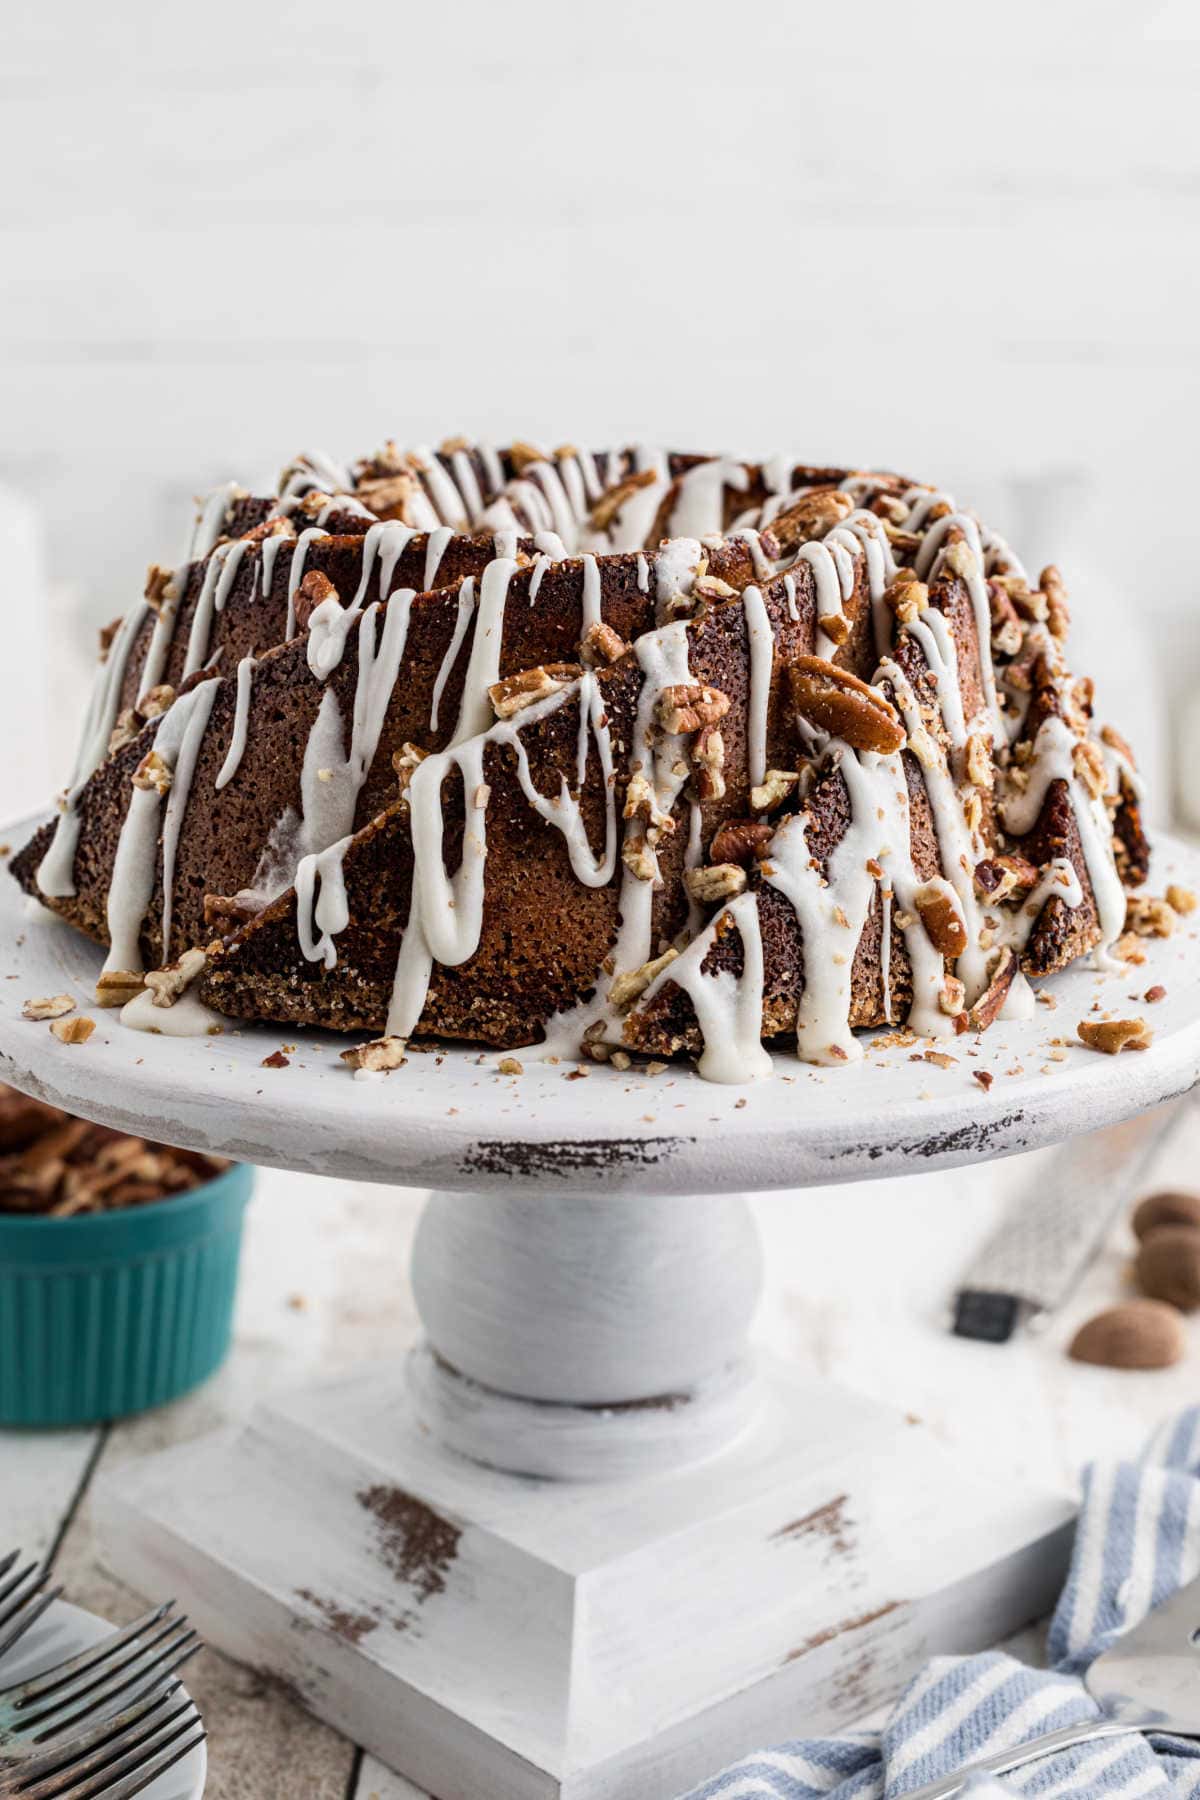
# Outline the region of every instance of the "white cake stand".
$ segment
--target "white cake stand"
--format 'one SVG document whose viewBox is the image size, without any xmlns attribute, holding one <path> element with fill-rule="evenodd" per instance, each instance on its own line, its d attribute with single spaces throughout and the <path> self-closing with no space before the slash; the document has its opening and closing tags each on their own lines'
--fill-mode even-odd
<svg viewBox="0 0 1200 1800">
<path fill-rule="evenodd" d="M 1072 1504 L 960 1466 L 910 1419 L 753 1358 L 745 1341 L 761 1285 L 761 1258 L 744 1191 L 868 1178 L 1014 1153 L 1119 1120 L 1185 1091 L 1200 1078 L 1200 913 L 1122 976 L 1075 970 L 1049 984 L 1055 1008 L 947 1046 L 950 1067 L 924 1060 L 924 1044 L 871 1049 L 861 1067 L 819 1072 L 780 1056 L 775 1081 L 742 1090 L 710 1086 L 682 1067 L 657 1076 L 533 1063 L 511 1078 L 475 1052 L 426 1053 L 376 1084 L 351 1080 L 330 1037 L 271 1027 L 178 1041 L 130 1033 L 104 1012 L 86 1046 L 66 1046 L 19 1014 L 28 996 L 92 992 L 99 953 L 5 886 L 0 895 L 0 1077 L 51 1101 L 129 1130 L 262 1163 L 435 1188 L 418 1234 L 412 1278 L 426 1335 L 404 1367 L 369 1370 L 260 1409 L 249 1426 L 123 1469 L 101 1488 L 107 1557 L 135 1587 L 179 1592 L 210 1642 L 286 1680 L 312 1709 L 445 1800 L 664 1800 L 755 1744 L 844 1722 L 890 1695 L 922 1655 L 984 1646 L 1046 1610 L 1062 1577 Z M 1071 1042 L 1092 1006 L 1154 1024 L 1151 1049 L 1108 1059 Z M 1151 884 L 1200 886 L 1200 853 L 1167 844 Z M 285 1045 L 288 1067 L 261 1066 Z"/>
</svg>

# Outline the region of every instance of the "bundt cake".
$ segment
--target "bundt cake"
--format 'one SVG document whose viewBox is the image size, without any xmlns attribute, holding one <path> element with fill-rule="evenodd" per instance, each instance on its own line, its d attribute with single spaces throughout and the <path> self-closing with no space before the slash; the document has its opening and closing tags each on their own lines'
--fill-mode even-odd
<svg viewBox="0 0 1200 1800">
<path fill-rule="evenodd" d="M 345 1054 L 360 1072 L 399 1066 L 409 1039 L 448 1038 L 557 1056 L 698 1055 L 701 1074 L 739 1081 L 770 1070 L 765 1042 L 791 1039 L 803 1059 L 834 1064 L 860 1055 L 857 1029 L 891 1024 L 931 1038 L 979 1028 L 1031 1004 L 1028 980 L 1110 952 L 1149 861 L 1133 757 L 1115 731 L 1093 729 L 1091 684 L 1066 669 L 1067 595 L 1053 567 L 1032 582 L 1007 544 L 942 492 L 888 474 L 627 449 L 605 454 L 450 442 L 437 451 L 386 449 L 346 468 L 312 455 L 290 463 L 271 497 L 226 486 L 204 501 L 179 568 L 150 567 L 144 595 L 102 638 L 102 661 L 68 792 L 10 866 L 24 888 L 109 949 L 97 994 L 131 1024 L 169 1032 L 219 1027 L 221 1017 L 318 1025 L 368 1037 Z"/>
</svg>

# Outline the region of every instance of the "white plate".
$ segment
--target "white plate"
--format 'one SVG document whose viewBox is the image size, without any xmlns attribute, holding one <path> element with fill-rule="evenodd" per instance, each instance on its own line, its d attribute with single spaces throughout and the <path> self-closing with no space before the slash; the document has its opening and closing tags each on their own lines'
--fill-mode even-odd
<svg viewBox="0 0 1200 1800">
<path fill-rule="evenodd" d="M 131 1031 L 93 1003 L 101 951 L 0 878 L 0 1076 L 28 1092 L 117 1127 L 247 1161 L 359 1179 L 456 1189 L 536 1186 L 683 1192 L 787 1188 L 928 1169 L 1029 1149 L 1135 1114 L 1192 1086 L 1200 1076 L 1200 912 L 1182 923 L 1170 940 L 1145 940 L 1146 963 L 1121 975 L 1076 968 L 1041 985 L 1055 1001 L 1027 1022 L 1006 1023 L 936 1048 L 957 1059 L 948 1069 L 926 1062 L 911 1047 L 869 1048 L 864 1062 L 841 1070 L 815 1069 L 785 1054 L 775 1057 L 776 1079 L 734 1089 L 704 1082 L 685 1064 L 656 1077 L 587 1064 L 580 1080 L 573 1064 L 543 1065 L 526 1056 L 521 1077 L 499 1076 L 496 1054 L 453 1048 L 410 1056 L 407 1066 L 378 1081 L 356 1082 L 337 1057 L 347 1038 L 284 1026 L 232 1027 L 220 1036 L 173 1040 Z M 1149 1051 L 1108 1057 L 1082 1047 L 1058 1048 L 1097 1000 L 1105 1011 L 1145 1015 L 1156 1033 Z M 98 1027 L 86 1045 L 63 1045 L 44 1024 L 21 1019 L 24 999 L 72 991 Z M 1156 859 L 1151 892 L 1174 880 L 1200 890 L 1200 851 L 1167 840 Z M 289 1045 L 287 1068 L 263 1068 L 264 1056 Z M 1153 983 L 1166 986 L 1166 999 L 1150 1006 L 1141 997 Z M 30 827 L 17 825 L 0 834 L 19 845 Z M 986 1094 L 972 1075 L 986 1069 L 994 1078 Z"/>
<path fill-rule="evenodd" d="M 14 1685 L 82 1652 L 118 1629 L 94 1614 L 59 1600 L 0 1663 L 0 1687 Z M 202 1743 L 180 1762 L 145 1788 L 138 1800 L 201 1800 L 205 1788 L 207 1767 L 206 1745 Z"/>
</svg>

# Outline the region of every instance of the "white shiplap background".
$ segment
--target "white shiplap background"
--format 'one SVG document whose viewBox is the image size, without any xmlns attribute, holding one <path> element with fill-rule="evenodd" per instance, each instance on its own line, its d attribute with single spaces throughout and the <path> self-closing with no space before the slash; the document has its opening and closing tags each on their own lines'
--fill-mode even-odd
<svg viewBox="0 0 1200 1800">
<path fill-rule="evenodd" d="M 1039 561 L 1053 552 L 1071 579 L 1082 642 L 1076 661 L 1099 671 L 1103 707 L 1126 724 L 1152 765 L 1197 673 L 1194 424 L 1200 375 L 1200 7 L 1191 0 L 1008 0 L 993 4 L 672 0 L 668 4 L 366 0 L 355 8 L 217 0 L 185 9 L 135 0 L 115 12 L 65 0 L 12 18 L 0 60 L 0 362 L 0 536 L 9 627 L 0 701 L 1 800 L 35 805 L 69 760 L 68 725 L 95 625 L 124 607 L 150 557 L 172 558 L 192 493 L 231 473 L 253 483 L 302 446 L 356 451 L 391 433 L 414 442 L 459 431 L 603 443 L 621 438 L 888 463 L 952 486 Z"/>
</svg>

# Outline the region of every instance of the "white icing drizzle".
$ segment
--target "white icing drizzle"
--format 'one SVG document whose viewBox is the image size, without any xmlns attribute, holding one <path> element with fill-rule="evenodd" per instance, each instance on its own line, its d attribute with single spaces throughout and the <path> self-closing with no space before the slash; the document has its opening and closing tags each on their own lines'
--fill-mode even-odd
<svg viewBox="0 0 1200 1800">
<path fill-rule="evenodd" d="M 789 573 L 784 576 L 784 586 L 789 617 L 792 622 L 799 622 L 799 614 L 796 595 L 796 586 L 794 576 Z"/>
<path fill-rule="evenodd" d="M 744 971 L 736 976 L 728 969 L 706 974 L 701 967 L 715 939 L 715 926 L 700 934 L 646 991 L 649 1000 L 665 982 L 673 982 L 691 997 L 703 1043 L 698 1069 L 702 1078 L 718 1083 L 738 1084 L 772 1075 L 771 1058 L 761 1040 L 764 967 L 761 931 L 756 895 L 746 892 L 726 907 L 721 917 L 734 920 L 742 943 Z"/>
<path fill-rule="evenodd" d="M 727 488 L 744 493 L 749 486 L 749 472 L 743 463 L 720 457 L 706 460 L 689 469 L 678 479 L 676 497 L 672 506 L 668 523 L 668 536 L 701 538 L 711 533 L 720 533 L 724 527 L 724 496 Z"/>
<path fill-rule="evenodd" d="M 303 954 L 310 961 L 322 961 L 327 970 L 336 966 L 337 954 L 334 937 L 346 929 L 350 916 L 344 876 L 344 857 L 353 840 L 351 833 L 320 852 L 304 856 L 296 867 L 295 880 L 297 934 Z"/>
<path fill-rule="evenodd" d="M 760 590 L 755 585 L 744 589 L 742 598 L 748 638 L 750 675 L 749 708 L 747 722 L 747 752 L 750 781 L 754 785 L 760 785 L 765 779 L 767 764 L 767 731 L 771 678 L 774 659 L 774 636 L 770 618 Z"/>
<path fill-rule="evenodd" d="M 173 636 L 182 589 L 187 577 L 186 567 L 177 571 L 172 577 L 159 607 L 139 682 L 137 701 L 139 707 L 150 691 L 162 682 Z"/>
<path fill-rule="evenodd" d="M 637 557 L 637 582 L 638 590 L 644 594 L 648 592 L 650 575 L 649 566 L 646 556 L 639 551 Z"/>
<path fill-rule="evenodd" d="M 741 527 L 729 531 L 725 536 L 724 541 L 729 542 L 736 540 L 745 542 L 749 551 L 756 578 L 761 581 L 770 579 L 775 571 L 775 565 L 763 550 L 760 531 L 749 527 Z"/>
<path fill-rule="evenodd" d="M 231 481 L 215 488 L 201 502 L 189 539 L 184 559 L 185 564 L 202 560 L 209 555 L 222 535 L 229 510 L 235 500 L 244 496 L 245 491 L 237 482 Z"/>
<path fill-rule="evenodd" d="M 295 598 L 304 575 L 309 544 L 330 534 L 315 526 L 304 530 L 296 539 L 289 573 L 287 599 L 287 614 L 285 628 L 285 641 L 290 641 L 296 632 Z"/>
<path fill-rule="evenodd" d="M 308 624 L 307 660 L 312 673 L 318 680 L 325 680 L 340 663 L 348 636 L 361 610 L 368 591 L 377 557 L 379 561 L 378 590 L 381 600 L 387 597 L 396 562 L 416 533 L 413 528 L 396 522 L 381 522 L 371 527 L 363 538 L 361 574 L 358 588 L 349 605 L 344 608 L 337 596 L 331 596 L 314 609 Z"/>
<path fill-rule="evenodd" d="M 438 570 L 446 549 L 454 533 L 450 527 L 442 526 L 429 533 L 423 577 L 424 591 L 434 590 Z"/>
<path fill-rule="evenodd" d="M 88 779 L 107 757 L 109 743 L 120 706 L 120 697 L 131 650 L 150 608 L 143 599 L 131 606 L 115 635 L 94 682 L 70 781 L 50 844 L 38 868 L 35 881 L 42 895 L 63 898 L 75 895 L 74 863 L 80 828 L 78 802 Z"/>
<path fill-rule="evenodd" d="M 216 791 L 222 790 L 233 777 L 241 763 L 247 743 L 249 714 L 253 683 L 253 674 L 257 664 L 254 655 L 248 655 L 239 662 L 237 672 L 237 689 L 234 722 L 227 754 L 215 781 Z"/>
<path fill-rule="evenodd" d="M 960 750 L 966 743 L 967 733 L 958 668 L 957 645 L 947 619 L 936 607 L 930 606 L 907 626 L 908 633 L 920 647 L 927 665 L 935 680 L 941 713 L 953 747 Z"/>
<path fill-rule="evenodd" d="M 472 737 L 457 741 L 445 751 L 428 757 L 418 766 L 408 787 L 413 857 L 412 901 L 401 947 L 386 1030 L 387 1034 L 407 1038 L 415 1028 L 424 1007 L 434 960 L 452 967 L 468 960 L 478 946 L 483 922 L 487 800 L 484 759 L 489 746 L 508 745 L 515 749 L 518 780 L 529 806 L 564 835 L 573 874 L 587 887 L 603 887 L 611 879 L 617 862 L 617 830 L 611 745 L 600 686 L 593 671 L 585 671 L 579 682 Z M 605 849 L 598 857 L 589 842 L 579 802 L 562 777 L 559 796 L 547 799 L 534 784 L 520 732 L 558 709 L 574 695 L 599 756 L 606 800 Z M 453 768 L 461 774 L 464 802 L 464 831 L 461 864 L 452 877 L 445 872 L 443 786 Z"/>
<path fill-rule="evenodd" d="M 241 538 L 217 545 L 206 565 L 200 591 L 195 603 L 181 677 L 181 683 L 205 666 L 209 657 L 214 616 L 223 611 L 241 561 L 251 547 L 248 539 Z"/>
<path fill-rule="evenodd" d="M 678 601 L 690 602 L 695 578 L 704 553 L 702 545 L 696 538 L 679 537 L 669 540 L 661 546 L 655 558 L 656 602 L 656 618 L 660 626 L 669 621 Z"/>
<path fill-rule="evenodd" d="M 825 631 L 822 621 L 834 617 L 843 618 L 843 585 L 841 571 L 827 542 L 811 541 L 803 544 L 798 550 L 794 562 L 805 562 L 812 570 L 816 596 L 817 625 L 814 654 L 832 661 L 838 645 Z"/>
<path fill-rule="evenodd" d="M 436 731 L 438 727 L 440 704 L 449 675 L 456 662 L 464 638 L 475 609 L 475 579 L 469 576 L 463 581 L 458 590 L 456 619 L 454 629 L 441 663 L 433 689 L 430 718 L 430 729 Z"/>
<path fill-rule="evenodd" d="M 485 731 L 494 714 L 488 690 L 498 680 L 503 638 L 505 608 L 510 584 L 518 566 L 511 556 L 499 554 L 483 571 L 479 586 L 479 600 L 470 657 L 465 677 L 457 725 L 452 742 L 458 744 Z"/>
<path fill-rule="evenodd" d="M 1112 851 L 1112 827 L 1102 798 L 1094 798 L 1085 791 L 1075 771 L 1073 756 L 1076 739 L 1066 721 L 1054 715 L 1044 720 L 1035 739 L 1026 790 L 1009 789 L 1001 806 L 1005 829 L 1020 836 L 1034 827 L 1051 782 L 1061 778 L 1067 786 L 1099 919 L 1101 941 L 1093 957 L 1099 967 L 1109 966 L 1108 951 L 1125 926 L 1126 897 Z"/>
<path fill-rule="evenodd" d="M 438 523 L 451 526 L 455 531 L 462 532 L 470 529 L 471 519 L 463 496 L 448 472 L 433 451 L 424 445 L 411 452 L 412 463 L 438 516 Z"/>
<path fill-rule="evenodd" d="M 285 471 L 280 491 L 280 499 L 297 499 L 314 490 L 332 493 L 347 493 L 354 485 L 350 472 L 323 451 L 302 453 Z"/>
<path fill-rule="evenodd" d="M 260 546 L 261 554 L 261 580 L 260 591 L 264 598 L 269 596 L 273 581 L 275 564 L 281 548 L 286 543 L 292 546 L 296 541 L 294 537 L 277 534 L 263 540 Z"/>
<path fill-rule="evenodd" d="M 897 565 L 882 521 L 874 512 L 858 508 L 828 533 L 824 541 L 833 553 L 839 545 L 852 555 L 861 550 L 865 557 L 868 589 L 877 655 L 885 654 L 891 642 L 893 618 L 883 599 L 886 589 L 897 573 Z"/>
<path fill-rule="evenodd" d="M 107 921 L 111 945 L 103 969 L 139 972 L 143 967 L 139 938 L 153 895 L 158 859 L 159 825 L 162 797 L 154 786 L 131 788 L 130 801 L 121 827 L 107 897 Z M 152 747 L 173 774 L 162 833 L 163 867 L 163 937 L 164 961 L 169 959 L 174 861 L 180 823 L 185 809 L 203 734 L 215 698 L 217 682 L 210 679 L 179 698 L 162 718 Z"/>
</svg>

